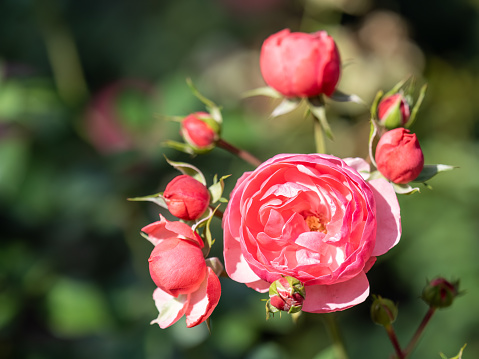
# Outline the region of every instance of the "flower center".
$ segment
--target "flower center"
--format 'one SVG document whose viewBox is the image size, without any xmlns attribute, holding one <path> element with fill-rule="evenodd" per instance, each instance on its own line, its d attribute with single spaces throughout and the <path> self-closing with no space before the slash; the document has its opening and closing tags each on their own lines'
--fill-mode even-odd
<svg viewBox="0 0 479 359">
<path fill-rule="evenodd" d="M 323 223 L 323 219 L 324 218 L 313 215 L 308 215 L 305 220 L 308 227 L 309 227 L 310 231 L 313 231 L 327 233 L 327 230 L 325 224 Z"/>
</svg>

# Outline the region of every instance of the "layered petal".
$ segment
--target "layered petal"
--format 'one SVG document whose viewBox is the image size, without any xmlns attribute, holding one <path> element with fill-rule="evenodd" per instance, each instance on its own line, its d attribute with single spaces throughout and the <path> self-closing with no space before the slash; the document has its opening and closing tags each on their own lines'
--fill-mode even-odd
<svg viewBox="0 0 479 359">
<path fill-rule="evenodd" d="M 158 287 L 153 293 L 153 299 L 158 310 L 159 314 L 157 318 L 149 324 L 157 323 L 163 330 L 178 321 L 185 313 L 188 308 L 188 295 L 182 295 L 175 297 L 165 292 Z"/>
<path fill-rule="evenodd" d="M 346 309 L 363 302 L 369 296 L 369 283 L 364 272 L 361 272 L 359 275 L 345 282 L 329 285 L 317 285 L 305 287 L 306 291 L 306 294 L 302 309 L 304 312 L 321 313 L 333 312 Z"/>
</svg>

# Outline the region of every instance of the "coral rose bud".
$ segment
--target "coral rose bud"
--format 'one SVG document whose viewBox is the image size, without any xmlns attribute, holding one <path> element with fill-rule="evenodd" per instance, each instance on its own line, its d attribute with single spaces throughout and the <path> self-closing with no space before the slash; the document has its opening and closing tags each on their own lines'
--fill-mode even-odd
<svg viewBox="0 0 479 359">
<path fill-rule="evenodd" d="M 398 312 L 397 306 L 390 300 L 379 296 L 374 296 L 374 300 L 370 310 L 371 318 L 373 322 L 379 325 L 386 326 L 384 327 L 391 325 L 396 320 Z"/>
<path fill-rule="evenodd" d="M 206 263 L 201 249 L 197 244 L 190 240 L 177 238 L 170 238 L 161 241 L 156 245 L 151 254 L 149 260 L 149 269 L 151 278 L 158 287 L 167 293 L 175 297 L 179 295 L 191 293 L 198 289 L 205 278 L 207 270 Z"/>
<path fill-rule="evenodd" d="M 273 282 L 270 287 L 269 292 L 270 299 L 268 308 L 270 312 L 285 311 L 292 314 L 300 311 L 305 297 L 305 293 L 304 284 L 295 278 L 287 276 L 279 279 Z"/>
<path fill-rule="evenodd" d="M 403 128 L 398 128 L 387 132 L 381 137 L 376 148 L 375 159 L 377 164 L 377 168 L 383 175 L 394 183 L 405 184 L 417 178 L 424 166 L 424 156 L 416 136 L 408 130 Z"/>
<path fill-rule="evenodd" d="M 334 40 L 324 30 L 312 34 L 297 32 L 291 33 L 289 29 L 284 29 L 266 39 L 263 44 L 260 56 L 260 64 L 261 72 L 266 83 L 286 97 L 311 97 L 323 94 L 330 96 L 334 91 L 340 76 L 341 67 L 340 56 Z"/>
<path fill-rule="evenodd" d="M 183 220 L 196 220 L 203 214 L 209 205 L 210 197 L 208 189 L 201 183 L 190 176 L 186 175 L 181 175 L 174 178 L 166 187 L 163 196 L 171 214 Z"/>
<path fill-rule="evenodd" d="M 387 128 L 392 129 L 403 126 L 408 122 L 410 115 L 410 110 L 409 105 L 402 94 L 396 93 L 381 100 L 378 106 L 378 118 L 380 123 Z"/>
<path fill-rule="evenodd" d="M 444 308 L 450 306 L 459 293 L 458 289 L 459 285 L 458 281 L 452 283 L 443 278 L 436 278 L 427 284 L 423 291 L 422 295 L 422 299 L 431 307 L 436 308 Z"/>
<path fill-rule="evenodd" d="M 218 139 L 218 126 L 210 114 L 203 112 L 196 112 L 184 118 L 181 123 L 181 133 L 186 143 L 187 143 L 195 149 L 204 150 L 212 148 Z"/>
</svg>

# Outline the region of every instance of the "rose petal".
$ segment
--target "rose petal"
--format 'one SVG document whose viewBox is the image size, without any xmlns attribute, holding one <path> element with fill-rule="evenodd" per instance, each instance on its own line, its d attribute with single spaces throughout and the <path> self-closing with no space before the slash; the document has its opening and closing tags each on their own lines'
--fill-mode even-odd
<svg viewBox="0 0 479 359">
<path fill-rule="evenodd" d="M 183 316 L 186 311 L 188 307 L 188 295 L 180 295 L 176 298 L 157 288 L 153 294 L 153 298 L 156 306 L 159 312 L 157 319 L 152 320 L 150 324 L 157 323 L 163 330 L 176 322 Z"/>
<path fill-rule="evenodd" d="M 376 219 L 377 223 L 376 238 L 376 244 L 371 256 L 378 256 L 385 253 L 399 242 L 401 235 L 401 222 L 400 209 L 396 194 L 390 183 L 383 179 L 376 179 L 369 182 L 374 194 L 376 205 Z"/>
<path fill-rule="evenodd" d="M 208 274 L 199 288 L 195 292 L 191 293 L 189 304 L 186 314 L 186 323 L 188 328 L 194 327 L 207 319 L 211 314 L 217 305 L 221 295 L 221 286 L 218 278 L 212 269 L 208 267 Z"/>
<path fill-rule="evenodd" d="M 160 214 L 160 221 L 157 221 L 146 226 L 141 229 L 144 233 L 148 234 L 148 239 L 152 244 L 156 246 L 160 241 L 170 238 L 181 238 L 190 240 L 200 246 L 201 249 L 204 245 L 200 237 L 192 230 L 190 226 L 182 222 L 177 221 L 171 222 L 167 220 Z"/>
<path fill-rule="evenodd" d="M 369 296 L 369 283 L 364 272 L 361 272 L 359 275 L 348 281 L 331 285 L 325 285 L 305 286 L 306 291 L 305 300 L 303 304 L 302 310 L 306 312 L 319 313 L 324 313 L 343 310 L 363 302 Z"/>
</svg>

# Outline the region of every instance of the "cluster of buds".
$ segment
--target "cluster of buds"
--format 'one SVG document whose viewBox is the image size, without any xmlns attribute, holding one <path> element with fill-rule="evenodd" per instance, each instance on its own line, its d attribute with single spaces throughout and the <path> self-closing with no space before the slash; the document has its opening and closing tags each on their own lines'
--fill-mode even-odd
<svg viewBox="0 0 479 359">
<path fill-rule="evenodd" d="M 223 271 L 223 266 L 218 258 L 206 258 L 213 242 L 209 228 L 210 222 L 214 214 L 213 210 L 208 211 L 209 205 L 223 199 L 222 194 L 224 186 L 224 176 L 218 181 L 215 176 L 213 185 L 207 188 L 205 178 L 199 169 L 187 163 L 169 161 L 167 162 L 183 173 L 170 181 L 167 185 L 164 192 L 150 196 L 130 199 L 142 201 L 152 201 L 169 210 L 171 214 L 183 221 L 169 221 L 160 215 L 160 220 L 150 224 L 141 229 L 145 236 L 154 246 L 148 261 L 151 278 L 157 287 L 152 295 L 160 315 L 151 323 L 157 323 L 161 328 L 165 328 L 175 323 L 185 314 L 187 327 L 192 327 L 207 321 L 219 301 L 221 293 L 221 286 L 218 278 Z M 203 227 L 201 235 L 197 231 Z"/>
<path fill-rule="evenodd" d="M 390 91 L 384 95 L 380 91 L 371 107 L 371 121 L 372 129 L 369 143 L 371 160 L 376 166 L 379 173 L 393 184 L 396 192 L 406 194 L 420 190 L 410 186 L 409 182 L 420 182 L 424 183 L 439 172 L 453 169 L 453 166 L 439 165 L 425 165 L 423 152 L 416 135 L 409 130 L 414 121 L 425 94 L 427 86 L 423 86 L 420 91 L 419 96 L 413 106 L 412 96 L 414 80 L 407 80 L 398 84 Z M 379 139 L 373 152 L 373 144 L 377 135 Z"/>
<path fill-rule="evenodd" d="M 305 296 L 305 291 L 304 284 L 297 279 L 289 276 L 285 276 L 275 281 L 270 285 L 269 292 L 269 299 L 266 304 L 266 308 L 267 318 L 269 318 L 269 313 L 275 313 L 281 311 L 287 312 L 291 314 L 301 311 Z"/>
</svg>

